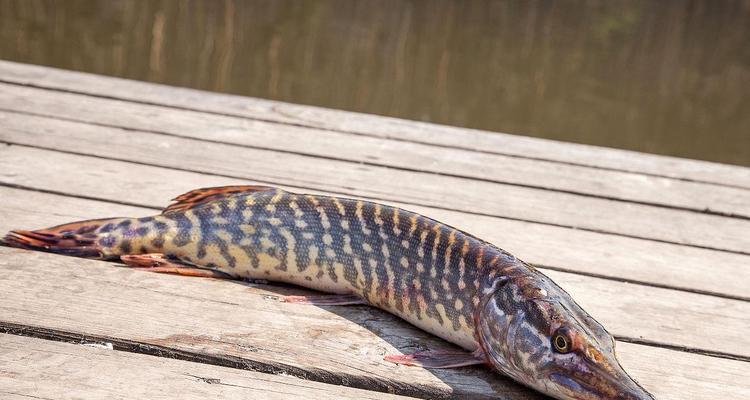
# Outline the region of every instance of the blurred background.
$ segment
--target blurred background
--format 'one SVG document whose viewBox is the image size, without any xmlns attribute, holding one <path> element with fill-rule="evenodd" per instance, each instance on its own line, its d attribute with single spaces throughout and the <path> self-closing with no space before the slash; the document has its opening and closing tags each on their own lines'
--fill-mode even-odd
<svg viewBox="0 0 750 400">
<path fill-rule="evenodd" d="M 750 165 L 750 1 L 387 1 L 365 0 L 300 1 L 136 0 L 0 0 L 0 59 L 44 65 L 195 88 L 452 125 L 744 165 Z"/>
</svg>

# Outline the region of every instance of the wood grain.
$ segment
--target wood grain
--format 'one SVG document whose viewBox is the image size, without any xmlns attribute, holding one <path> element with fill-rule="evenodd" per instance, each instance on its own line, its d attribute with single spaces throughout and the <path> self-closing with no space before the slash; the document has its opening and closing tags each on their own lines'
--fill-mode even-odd
<svg viewBox="0 0 750 400">
<path fill-rule="evenodd" d="M 586 310 L 616 336 L 674 346 L 683 346 L 691 349 L 726 353 L 750 358 L 750 339 L 740 332 L 750 323 L 750 302 L 734 300 L 614 281 L 543 269 L 541 269 L 567 291 Z M 41 203 L 56 204 L 54 195 L 30 192 L 23 200 L 24 204 L 35 209 L 34 217 L 38 219 L 37 226 L 45 224 L 44 218 L 40 218 L 43 207 Z M 107 215 L 93 213 L 103 205 L 89 205 L 87 200 L 78 209 L 89 214 L 83 218 L 103 217 Z M 18 212 L 4 215 L 0 211 L 0 216 L 5 223 L 0 224 L 0 229 L 5 228 L 5 224 L 12 225 L 19 214 L 25 221 L 31 219 Z M 7 194 L 6 198 L 18 197 L 20 190 L 0 188 L 0 193 Z M 702 335 L 695 335 L 694 326 L 702 326 Z M 147 215 L 146 210 L 136 210 L 138 215 Z M 45 222 L 52 225 L 56 222 Z"/>
<path fill-rule="evenodd" d="M 650 388 L 651 392 L 658 399 L 713 399 L 720 398 L 735 399 L 750 398 L 750 386 L 747 382 L 747 376 L 750 376 L 750 363 L 710 357 L 696 357 L 691 354 L 672 350 L 650 347 L 645 351 L 649 353 L 649 362 L 638 356 L 645 350 L 640 346 L 628 343 L 617 343 L 618 356 L 625 369 L 638 377 L 638 381 Z"/>
<path fill-rule="evenodd" d="M 4 334 L 0 334 L 0 396 L 4 399 L 68 399 L 72 400 L 105 399 L 173 399 L 177 398 L 189 400 L 262 398 L 272 400 L 284 400 L 304 398 L 312 398 L 324 400 L 345 399 L 407 399 L 405 397 L 315 382 L 287 376 L 266 374 L 237 369 L 98 348 L 101 343 L 72 344 Z"/>
<path fill-rule="evenodd" d="M 3 324 L 11 323 L 66 332 L 68 336 L 86 335 L 89 340 L 140 343 L 223 361 L 262 370 L 267 368 L 310 379 L 410 394 L 424 397 L 469 396 L 515 399 L 542 399 L 538 395 L 482 368 L 468 368 L 434 371 L 391 365 L 382 361 L 383 355 L 447 346 L 389 315 L 369 307 L 309 307 L 277 302 L 276 296 L 300 291 L 280 287 L 243 285 L 231 282 L 163 275 L 114 267 L 107 263 L 0 247 L 0 268 L 6 272 L 0 280 L 0 289 L 9 296 L 0 306 Z M 647 346 L 618 343 L 618 353 L 631 374 L 660 399 L 714 399 L 719 392 L 722 398 L 740 399 L 750 386 L 746 380 L 736 378 L 747 374 L 750 363 L 716 358 Z M 670 378 L 664 378 L 665 360 L 669 361 Z"/>
<path fill-rule="evenodd" d="M 748 256 L 604 234 L 425 207 L 393 202 L 386 202 L 418 212 L 470 232 L 503 248 L 530 262 L 571 271 L 719 294 L 725 296 L 749 299 L 747 284 L 750 279 L 750 269 L 746 268 L 750 260 Z M 0 183 L 23 185 L 45 190 L 160 208 L 168 204 L 167 200 L 189 190 L 200 187 L 257 182 L 232 179 L 89 157 L 85 157 L 17 146 L 0 147 Z M 12 215 L 24 215 L 25 210 L 38 208 L 55 217 L 54 223 L 40 219 L 36 223 L 26 222 L 6 228 L 37 228 L 70 221 L 77 218 L 56 218 L 56 214 L 87 208 L 56 207 L 54 202 L 35 203 L 33 207 L 25 202 L 27 193 L 5 196 L 5 209 Z M 109 211 L 104 204 L 87 218 L 123 215 L 130 215 L 113 206 Z M 327 193 L 279 185 L 283 188 L 298 192 Z M 65 173 L 60 173 L 60 165 L 66 166 Z"/>
<path fill-rule="evenodd" d="M 559 163 L 580 165 L 695 181 L 750 188 L 750 168 L 600 147 L 447 126 L 266 100 L 180 88 L 39 66 L 0 61 L 0 81 L 126 100 L 241 117 L 256 120 L 345 132 L 400 141 L 508 155 L 517 157 L 555 161 Z"/>
<path fill-rule="evenodd" d="M 0 109 L 29 113 L 138 130 L 161 132 L 182 137 L 222 142 L 260 148 L 425 172 L 574 193 L 599 197 L 688 209 L 698 212 L 709 212 L 750 217 L 750 190 L 615 171 L 440 147 L 408 142 L 398 142 L 382 138 L 358 136 L 332 131 L 322 131 L 301 127 L 191 111 L 87 96 L 33 88 L 0 84 Z M 8 116 L 8 129 L 13 129 L 14 122 L 23 125 L 27 118 Z"/>
<path fill-rule="evenodd" d="M 243 179 L 254 179 L 346 194 L 468 212 L 551 224 L 743 253 L 750 253 L 750 219 L 731 218 L 536 189 L 366 165 L 353 166 L 348 162 L 213 143 L 143 132 L 132 131 L 16 114 L 1 115 L 0 141 L 23 144 L 132 161 L 176 169 L 185 169 Z"/>
</svg>

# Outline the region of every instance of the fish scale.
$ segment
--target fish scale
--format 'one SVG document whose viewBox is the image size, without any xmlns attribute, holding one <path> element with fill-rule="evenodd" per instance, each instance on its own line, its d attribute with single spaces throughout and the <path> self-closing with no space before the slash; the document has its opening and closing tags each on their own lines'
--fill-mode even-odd
<svg viewBox="0 0 750 400">
<path fill-rule="evenodd" d="M 159 215 L 141 218 L 117 218 L 83 221 L 35 231 L 11 231 L 2 241 L 8 245 L 77 256 L 117 259 L 159 272 L 201 276 L 260 279 L 290 283 L 334 294 L 335 300 L 318 304 L 351 304 L 359 301 L 381 308 L 472 353 L 439 351 L 386 357 L 388 361 L 431 368 L 445 368 L 484 363 L 523 384 L 560 399 L 608 399 L 641 400 L 654 398 L 626 374 L 616 359 L 613 338 L 562 289 L 536 269 L 494 245 L 422 215 L 394 207 L 354 199 L 297 194 L 258 185 L 198 189 L 180 196 Z"/>
</svg>

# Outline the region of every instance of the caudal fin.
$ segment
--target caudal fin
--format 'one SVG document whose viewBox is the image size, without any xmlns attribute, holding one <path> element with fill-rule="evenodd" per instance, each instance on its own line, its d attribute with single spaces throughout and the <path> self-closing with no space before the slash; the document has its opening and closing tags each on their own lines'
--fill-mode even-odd
<svg viewBox="0 0 750 400">
<path fill-rule="evenodd" d="M 49 228 L 31 231 L 23 230 L 12 230 L 1 240 L 2 244 L 13 247 L 37 250 L 73 256 L 92 258 L 99 258 L 103 256 L 102 248 L 96 243 L 99 236 L 99 229 L 106 225 L 122 221 L 122 217 L 81 221 L 60 225 Z"/>
</svg>

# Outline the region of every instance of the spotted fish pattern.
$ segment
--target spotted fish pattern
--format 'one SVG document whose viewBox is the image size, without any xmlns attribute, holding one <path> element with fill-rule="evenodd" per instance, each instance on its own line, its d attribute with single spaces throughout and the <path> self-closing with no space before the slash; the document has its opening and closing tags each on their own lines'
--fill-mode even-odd
<svg viewBox="0 0 750 400">
<path fill-rule="evenodd" d="M 473 352 L 469 362 L 446 363 L 454 366 L 484 362 L 520 382 L 560 399 L 654 399 L 624 372 L 614 356 L 614 341 L 604 328 L 577 305 L 564 290 L 534 268 L 501 249 L 464 232 L 421 215 L 403 209 L 355 199 L 299 194 L 260 185 L 200 189 L 184 194 L 159 215 L 142 218 L 117 218 L 83 221 L 35 231 L 11 231 L 3 241 L 9 245 L 85 257 L 117 258 L 138 254 L 160 253 L 188 264 L 234 277 L 286 282 L 331 293 L 352 295 L 398 316 L 419 327 Z"/>
<path fill-rule="evenodd" d="M 473 309 L 478 305 L 481 267 L 501 262 L 512 263 L 515 257 L 457 229 L 410 211 L 365 201 L 325 196 L 301 195 L 270 188 L 226 197 L 183 210 L 171 211 L 152 217 L 115 220 L 103 225 L 93 233 L 104 257 L 143 253 L 164 253 L 189 263 L 216 269 L 238 278 L 263 279 L 286 282 L 331 293 L 351 293 L 360 296 L 369 303 L 397 315 L 422 328 L 471 350 L 478 348 L 474 335 Z"/>
</svg>

